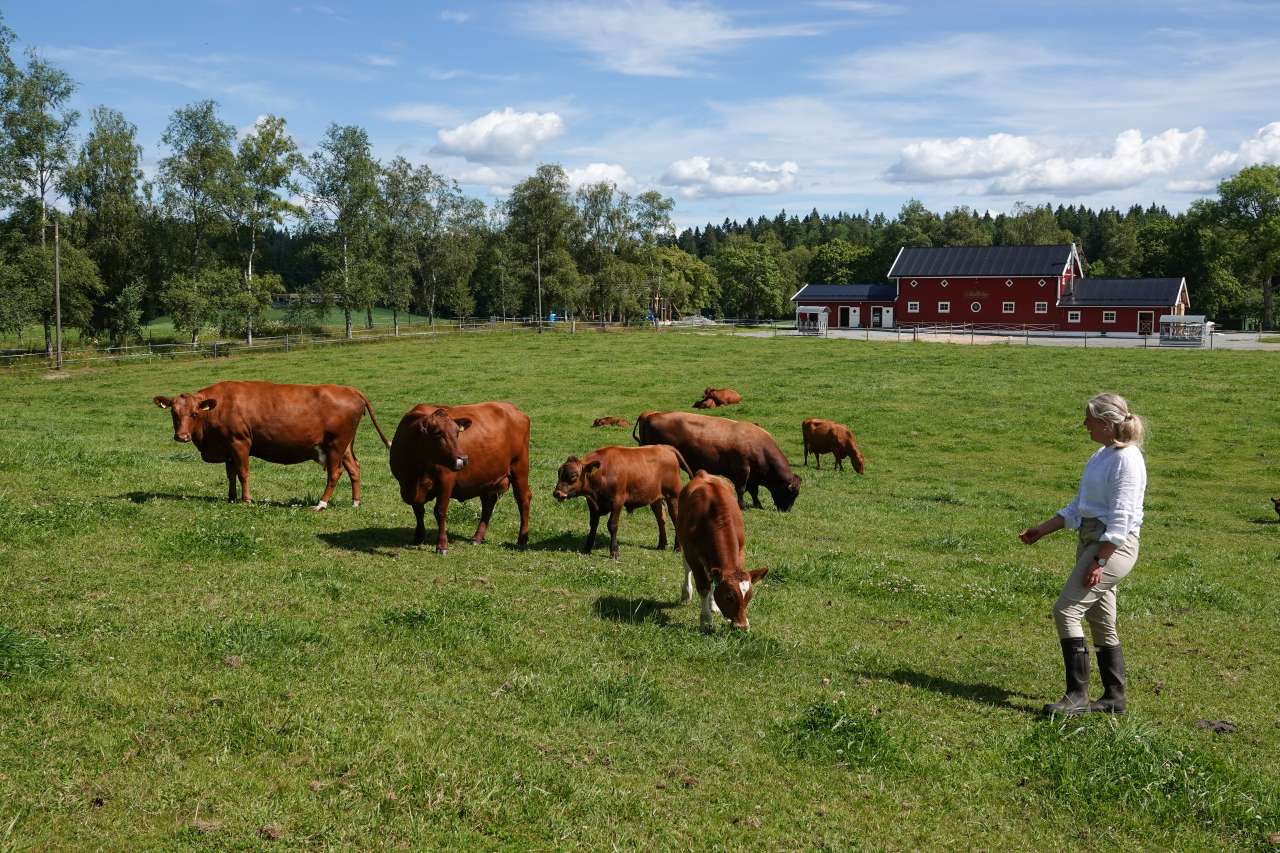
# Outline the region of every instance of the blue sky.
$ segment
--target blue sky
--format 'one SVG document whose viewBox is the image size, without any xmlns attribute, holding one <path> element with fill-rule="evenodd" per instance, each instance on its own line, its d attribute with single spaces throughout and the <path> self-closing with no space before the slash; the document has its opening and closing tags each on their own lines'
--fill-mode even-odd
<svg viewBox="0 0 1280 853">
<path fill-rule="evenodd" d="M 20 42 L 68 70 L 80 84 L 75 104 L 85 114 L 97 103 L 115 107 L 137 125 L 149 170 L 160 156 L 159 139 L 174 108 L 207 97 L 219 102 L 223 119 L 245 129 L 264 113 L 282 115 L 304 151 L 310 151 L 331 121 L 364 126 L 380 159 L 402 155 L 459 180 L 467 192 L 492 202 L 543 162 L 560 162 L 575 182 L 606 179 L 633 193 L 655 188 L 676 199 L 675 219 L 680 226 L 787 211 L 883 211 L 892 215 L 911 197 L 939 211 L 959 204 L 1005 212 L 1019 201 L 1103 205 L 1160 202 L 1178 211 L 1244 164 L 1280 161 L 1280 7 L 1278 0 L 1077 0 L 1073 3 L 814 0 L 807 2 L 687 2 L 664 0 L 600 3 L 559 0 L 477 3 L 226 0 L 158 3 L 61 1 L 0 6 Z"/>
</svg>

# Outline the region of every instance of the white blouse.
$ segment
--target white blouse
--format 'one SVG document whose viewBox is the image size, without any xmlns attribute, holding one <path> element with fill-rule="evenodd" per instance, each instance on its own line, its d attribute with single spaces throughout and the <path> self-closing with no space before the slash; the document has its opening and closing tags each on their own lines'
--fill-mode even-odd
<svg viewBox="0 0 1280 853">
<path fill-rule="evenodd" d="M 1122 546 L 1129 535 L 1138 535 L 1143 521 L 1143 504 L 1147 480 L 1144 458 L 1140 449 L 1134 446 L 1119 448 L 1104 446 L 1097 450 L 1087 462 L 1081 479 L 1077 496 L 1069 505 L 1058 511 L 1069 529 L 1079 529 L 1083 518 L 1099 518 L 1107 527 L 1101 539 Z"/>
</svg>

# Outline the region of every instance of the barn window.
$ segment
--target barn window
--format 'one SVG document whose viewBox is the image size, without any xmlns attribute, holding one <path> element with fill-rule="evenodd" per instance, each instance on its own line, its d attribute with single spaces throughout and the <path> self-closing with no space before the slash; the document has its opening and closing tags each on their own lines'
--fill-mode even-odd
<svg viewBox="0 0 1280 853">
<path fill-rule="evenodd" d="M 1035 303 L 1034 311 L 1038 314 L 1048 314 L 1048 303 L 1045 301 L 1040 301 Z"/>
<path fill-rule="evenodd" d="M 917 301 L 909 301 L 907 304 L 907 313 L 918 313 L 920 309 L 920 303 Z"/>
<path fill-rule="evenodd" d="M 948 286 L 948 281 L 943 279 L 940 283 L 941 287 L 945 288 L 946 287 Z"/>
<path fill-rule="evenodd" d="M 942 313 L 944 314 L 950 312 L 950 301 L 939 301 L 937 305 L 938 313 Z"/>
<path fill-rule="evenodd" d="M 1067 319 L 1069 323 L 1077 323 L 1081 322 L 1081 312 L 1077 310 L 1068 311 L 1068 315 Z"/>
<path fill-rule="evenodd" d="M 980 312 L 982 307 L 981 303 L 977 301 L 973 301 L 970 306 L 971 312 L 976 313 Z"/>
<path fill-rule="evenodd" d="M 1014 281 L 1013 283 L 1012 279 L 1008 279 L 1005 283 L 1006 287 L 1013 287 Z"/>
<path fill-rule="evenodd" d="M 1011 314 L 1015 313 L 1015 302 L 1011 301 L 1004 301 L 1002 304 L 1002 312 L 1006 314 Z"/>
<path fill-rule="evenodd" d="M 1116 323 L 1116 311 L 1103 311 L 1102 321 L 1105 323 Z"/>
</svg>

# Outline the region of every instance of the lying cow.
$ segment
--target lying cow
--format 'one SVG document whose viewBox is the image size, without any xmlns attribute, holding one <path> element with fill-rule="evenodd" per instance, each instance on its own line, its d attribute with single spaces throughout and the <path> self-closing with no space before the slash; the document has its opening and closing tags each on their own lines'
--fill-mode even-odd
<svg viewBox="0 0 1280 853">
<path fill-rule="evenodd" d="M 175 441 L 194 443 L 205 462 L 225 463 L 229 502 L 236 502 L 236 482 L 238 477 L 242 502 L 250 502 L 249 457 L 289 465 L 313 460 L 326 468 L 327 485 L 315 510 L 325 510 L 344 468 L 351 481 L 353 507 L 360 505 L 360 467 L 354 451 L 354 437 L 365 410 L 383 442 L 390 445 L 377 422 L 369 401 L 359 390 L 348 386 L 279 384 L 262 381 L 226 381 L 174 397 L 155 396 L 152 401 L 161 408 L 171 410 Z"/>
<path fill-rule="evenodd" d="M 435 499 L 434 514 L 438 529 L 437 552 L 444 555 L 448 552 L 447 515 L 450 499 L 465 501 L 478 496 L 481 502 L 481 519 L 471 542 L 483 544 L 494 507 L 503 493 L 510 487 L 520 510 L 520 525 L 517 546 L 523 550 L 527 544 L 531 495 L 529 484 L 529 418 L 509 402 L 490 402 L 446 407 L 423 404 L 414 407 L 401 420 L 391 446 L 390 467 L 399 484 L 402 500 L 413 508 L 416 519 L 414 545 L 425 543 L 425 502 Z"/>
<path fill-rule="evenodd" d="M 618 526 L 622 510 L 632 511 L 643 506 L 651 507 L 657 520 L 659 532 L 658 549 L 666 549 L 668 541 L 662 506 L 664 501 L 674 524 L 678 517 L 678 501 L 682 483 L 680 471 L 693 475 L 686 462 L 675 448 L 667 446 L 637 447 L 607 446 L 594 451 L 581 458 L 570 456 L 560 468 L 558 482 L 553 492 L 554 499 L 561 501 L 581 496 L 585 498 L 590 512 L 590 529 L 582 552 L 589 554 L 594 546 L 599 521 L 602 515 L 609 514 L 608 528 L 611 540 L 610 557 L 619 559 Z"/>
<path fill-rule="evenodd" d="M 706 409 L 741 404 L 741 397 L 739 393 L 729 388 L 713 388 L 709 387 L 704 390 L 703 398 L 694 404 L 694 408 Z"/>
<path fill-rule="evenodd" d="M 684 412 L 646 412 L 639 416 L 632 434 L 640 445 L 668 444 L 676 448 L 694 470 L 701 469 L 726 477 L 735 485 L 740 506 L 745 506 L 744 493 L 750 492 L 755 507 L 760 508 L 758 493 L 759 486 L 767 488 L 780 512 L 789 510 L 797 498 L 801 480 L 792 471 L 786 458 L 771 435 L 755 424 Z"/>
<path fill-rule="evenodd" d="M 864 459 L 853 433 L 848 427 L 833 421 L 813 418 L 802 421 L 802 433 L 804 449 L 804 465 L 807 466 L 808 454 L 814 453 L 817 464 L 817 469 L 821 468 L 820 457 L 822 453 L 830 453 L 834 456 L 836 470 L 843 470 L 843 459 L 850 458 L 854 470 L 860 475 L 864 473 Z"/>
<path fill-rule="evenodd" d="M 601 427 L 612 426 L 623 427 L 630 426 L 630 422 L 623 418 L 614 416 L 606 416 L 595 419 L 592 425 L 594 427 Z"/>
<path fill-rule="evenodd" d="M 682 547 L 684 566 L 681 602 L 690 602 L 695 584 L 702 601 L 700 624 L 704 631 L 714 630 L 712 613 L 719 612 L 737 628 L 749 629 L 747 610 L 757 582 L 767 574 L 767 568 L 747 571 L 745 567 L 745 540 L 743 516 L 728 481 L 699 469 L 679 495 L 680 514 L 676 524 L 678 547 Z"/>
</svg>

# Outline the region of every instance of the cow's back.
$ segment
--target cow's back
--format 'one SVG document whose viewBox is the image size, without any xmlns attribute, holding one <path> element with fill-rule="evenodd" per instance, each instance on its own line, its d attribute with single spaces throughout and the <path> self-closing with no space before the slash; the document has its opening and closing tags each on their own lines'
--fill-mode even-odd
<svg viewBox="0 0 1280 853">
<path fill-rule="evenodd" d="M 251 455 L 270 461 L 288 464 L 314 460 L 317 446 L 324 443 L 326 437 L 354 429 L 362 416 L 365 400 L 360 392 L 347 386 L 286 384 L 261 381 L 225 381 L 206 387 L 198 392 L 202 397 L 216 401 L 216 405 L 206 415 L 206 433 L 212 431 L 225 440 L 249 442 Z"/>
<path fill-rule="evenodd" d="M 684 552 L 686 561 L 694 570 L 727 569 L 742 569 L 745 562 L 745 534 L 742 516 L 733 486 L 726 480 L 699 469 L 681 492 L 679 497 L 680 513 L 677 522 L 677 535 Z"/>
</svg>

